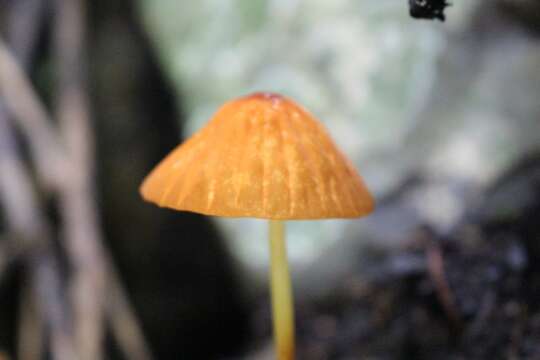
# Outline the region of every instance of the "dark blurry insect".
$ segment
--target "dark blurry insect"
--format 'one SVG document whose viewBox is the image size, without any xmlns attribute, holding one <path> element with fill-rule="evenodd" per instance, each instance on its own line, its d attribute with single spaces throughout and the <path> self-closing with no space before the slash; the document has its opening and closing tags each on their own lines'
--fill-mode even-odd
<svg viewBox="0 0 540 360">
<path fill-rule="evenodd" d="M 444 22 L 445 18 L 444 10 L 450 4 L 445 0 L 409 0 L 410 14 L 413 18 L 430 19 L 438 19 Z"/>
</svg>

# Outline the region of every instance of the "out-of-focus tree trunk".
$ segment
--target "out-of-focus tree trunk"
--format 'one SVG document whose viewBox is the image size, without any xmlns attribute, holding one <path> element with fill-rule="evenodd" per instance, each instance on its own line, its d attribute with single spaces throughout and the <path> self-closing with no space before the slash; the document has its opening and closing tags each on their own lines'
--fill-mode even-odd
<svg viewBox="0 0 540 360">
<path fill-rule="evenodd" d="M 181 132 L 178 124 L 183 120 L 176 96 L 161 69 L 131 1 L 92 1 L 91 12 L 91 74 L 93 101 L 98 127 L 97 137 L 99 186 L 106 235 L 158 359 L 194 358 L 199 359 L 211 359 L 238 351 L 242 348 L 248 320 L 231 262 L 217 231 L 209 219 L 201 216 L 159 209 L 142 201 L 138 193 L 139 184 L 153 166 L 181 141 Z"/>
</svg>

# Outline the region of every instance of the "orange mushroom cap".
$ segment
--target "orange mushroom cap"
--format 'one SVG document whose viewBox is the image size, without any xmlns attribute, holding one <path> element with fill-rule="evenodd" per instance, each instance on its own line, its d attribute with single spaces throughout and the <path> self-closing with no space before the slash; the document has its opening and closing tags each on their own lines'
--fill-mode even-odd
<svg viewBox="0 0 540 360">
<path fill-rule="evenodd" d="M 303 108 L 291 100 L 280 95 L 268 93 L 257 93 L 225 103 L 205 126 L 173 151 L 145 178 L 140 190 L 143 198 L 160 206 L 210 215 L 233 217 L 252 217 L 270 219 L 298 219 L 351 218 L 366 215 L 374 209 L 373 198 L 352 165 L 337 148 L 321 123 Z"/>
</svg>

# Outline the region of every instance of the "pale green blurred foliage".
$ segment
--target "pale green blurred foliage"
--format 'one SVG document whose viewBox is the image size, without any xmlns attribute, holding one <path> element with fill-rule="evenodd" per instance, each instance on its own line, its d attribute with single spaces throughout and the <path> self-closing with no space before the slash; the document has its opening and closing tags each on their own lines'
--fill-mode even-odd
<svg viewBox="0 0 540 360">
<path fill-rule="evenodd" d="M 257 90 L 274 91 L 289 95 L 305 106 L 327 124 L 339 143 L 349 155 L 358 160 L 366 158 L 371 150 L 384 147 L 399 140 L 410 121 L 409 113 L 416 97 L 424 96 L 431 80 L 438 39 L 437 28 L 424 23 L 410 23 L 405 5 L 394 0 L 378 1 L 306 1 L 216 0 L 190 1 L 156 0 L 141 2 L 141 10 L 162 54 L 162 58 L 184 99 L 188 114 L 190 132 L 200 127 L 221 103 L 231 98 Z"/>
</svg>

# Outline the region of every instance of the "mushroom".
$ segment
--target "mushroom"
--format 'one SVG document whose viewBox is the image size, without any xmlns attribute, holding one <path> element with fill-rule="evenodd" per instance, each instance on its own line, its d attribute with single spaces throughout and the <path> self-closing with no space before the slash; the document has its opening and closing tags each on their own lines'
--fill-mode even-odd
<svg viewBox="0 0 540 360">
<path fill-rule="evenodd" d="M 146 177 L 140 189 L 143 198 L 162 207 L 222 217 L 250 217 L 268 219 L 271 257 L 270 286 L 272 301 L 272 308 L 277 357 L 282 360 L 294 358 L 294 319 L 290 279 L 286 251 L 283 220 L 304 219 L 352 218 L 368 215 L 374 208 L 373 198 L 353 166 L 338 149 L 321 123 L 303 108 L 288 98 L 272 93 L 255 93 L 226 103 L 217 111 L 208 124 L 175 149 Z"/>
</svg>

